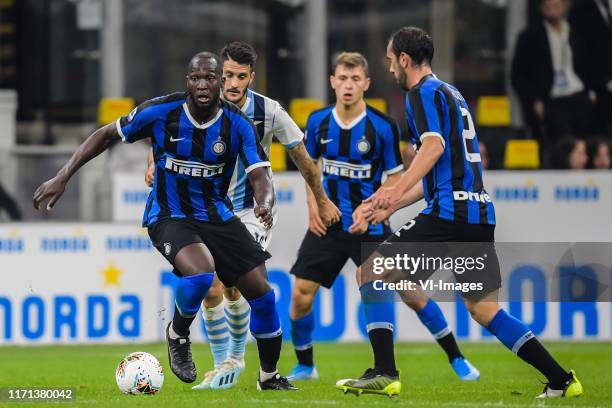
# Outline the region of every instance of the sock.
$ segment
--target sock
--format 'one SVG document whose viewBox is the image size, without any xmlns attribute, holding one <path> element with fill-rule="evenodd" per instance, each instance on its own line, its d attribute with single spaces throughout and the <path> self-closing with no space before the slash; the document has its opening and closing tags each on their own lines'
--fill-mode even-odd
<svg viewBox="0 0 612 408">
<path fill-rule="evenodd" d="M 361 286 L 360 290 L 366 321 L 366 327 L 374 355 L 374 369 L 378 370 L 393 376 L 397 375 L 394 356 L 393 331 L 394 327 L 389 317 L 394 315 L 393 291 L 379 291 L 374 289 L 372 281 Z"/>
<path fill-rule="evenodd" d="M 230 338 L 229 335 L 228 323 L 224 311 L 224 303 L 222 302 L 218 305 L 211 308 L 204 308 L 203 317 L 206 329 L 208 339 L 213 357 L 215 368 L 225 361 L 227 357 Z"/>
<path fill-rule="evenodd" d="M 282 344 L 282 331 L 280 325 L 280 320 L 276 308 L 275 292 L 271 290 L 260 297 L 248 301 L 251 308 L 251 312 L 250 329 L 257 342 L 260 364 L 260 368 L 267 373 L 272 373 L 276 371 L 276 365 L 280 356 Z"/>
<path fill-rule="evenodd" d="M 420 320 L 427 328 L 446 353 L 448 358 L 452 362 L 455 358 L 464 357 L 459 350 L 457 343 L 438 304 L 430 298 L 424 308 L 416 312 Z"/>
<path fill-rule="evenodd" d="M 488 325 L 488 330 L 500 340 L 504 345 L 515 353 L 522 359 L 534 367 L 539 371 L 547 378 L 552 389 L 562 389 L 564 383 L 569 375 L 556 361 L 543 346 L 524 323 L 500 309 Z"/>
<path fill-rule="evenodd" d="M 168 334 L 169 338 L 175 340 L 181 337 L 175 332 L 171 324 L 168 331 Z"/>
<path fill-rule="evenodd" d="M 313 357 L 312 333 L 314 329 L 314 317 L 312 312 L 310 312 L 297 320 L 291 320 L 291 332 L 292 340 L 298 362 L 303 365 L 310 366 L 314 366 Z"/>
<path fill-rule="evenodd" d="M 229 342 L 229 356 L 234 359 L 239 360 L 244 360 L 244 357 L 250 321 L 250 307 L 245 298 L 241 296 L 237 301 L 226 301 L 225 313 L 228 322 L 230 339 Z"/>
<path fill-rule="evenodd" d="M 368 334 L 374 355 L 374 369 L 375 369 L 389 375 L 394 376 L 398 375 L 395 364 L 394 355 L 393 331 L 388 329 L 373 329 L 368 331 Z"/>
<path fill-rule="evenodd" d="M 213 281 L 214 273 L 208 272 L 195 275 L 185 276 L 181 277 L 176 287 L 175 302 L 175 311 L 172 323 L 172 327 L 175 333 L 181 337 L 185 337 L 189 335 L 189 328 L 196 315 L 205 296 Z"/>
<path fill-rule="evenodd" d="M 264 382 L 274 377 L 278 372 L 276 369 L 275 371 L 270 373 L 263 371 L 260 367 L 259 376 L 259 380 L 262 382 Z"/>
</svg>

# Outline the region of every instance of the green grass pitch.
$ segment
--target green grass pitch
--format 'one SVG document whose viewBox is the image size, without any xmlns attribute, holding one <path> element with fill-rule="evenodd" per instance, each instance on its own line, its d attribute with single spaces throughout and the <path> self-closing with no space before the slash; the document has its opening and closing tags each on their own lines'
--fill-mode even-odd
<svg viewBox="0 0 612 408">
<path fill-rule="evenodd" d="M 585 395 L 576 399 L 564 399 L 536 402 L 533 398 L 543 388 L 538 381 L 544 378 L 498 343 L 484 343 L 462 344 L 463 353 L 481 370 L 481 381 L 464 384 L 456 378 L 440 349 L 434 343 L 404 343 L 396 345 L 396 358 L 402 373 L 403 394 L 395 398 L 373 395 L 345 395 L 334 387 L 336 379 L 360 375 L 372 362 L 371 352 L 368 343 L 324 343 L 315 345 L 315 359 L 321 378 L 316 381 L 295 383 L 301 389 L 296 392 L 257 392 L 255 385 L 257 370 L 257 351 L 252 343 L 247 350 L 247 369 L 234 389 L 214 391 L 192 391 L 191 385 L 182 383 L 169 371 L 165 344 L 88 345 L 82 346 L 0 347 L 0 387 L 76 387 L 76 406 L 112 406 L 227 407 L 358 406 L 468 407 L 473 406 L 506 407 L 533 406 L 574 406 L 581 407 L 612 406 L 612 343 L 547 343 L 551 352 L 568 368 L 575 368 L 585 388 Z M 115 383 L 114 374 L 117 364 L 124 356 L 133 351 L 145 351 L 153 354 L 161 361 L 165 371 L 165 382 L 160 393 L 153 396 L 127 396 L 120 393 Z M 212 361 L 207 344 L 194 344 L 193 351 L 200 381 L 204 372 L 211 367 Z M 295 358 L 290 344 L 285 342 L 280 364 L 281 372 L 285 374 L 292 368 Z M 0 401 L 0 406 L 44 406 L 40 403 L 19 404 Z M 59 407 L 70 405 L 66 403 L 54 403 Z"/>
</svg>

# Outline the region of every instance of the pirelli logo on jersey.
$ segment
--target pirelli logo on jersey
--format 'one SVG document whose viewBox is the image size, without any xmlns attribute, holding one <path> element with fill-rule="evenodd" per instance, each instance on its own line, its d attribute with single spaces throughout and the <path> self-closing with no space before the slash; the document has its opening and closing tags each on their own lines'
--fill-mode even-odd
<svg viewBox="0 0 612 408">
<path fill-rule="evenodd" d="M 493 202 L 487 192 L 477 192 L 457 191 L 453 191 L 453 196 L 454 200 L 459 201 L 474 201 L 482 203 L 488 203 Z"/>
<path fill-rule="evenodd" d="M 371 177 L 371 164 L 355 164 L 332 160 L 323 158 L 323 172 L 327 174 L 354 179 L 367 179 Z"/>
<path fill-rule="evenodd" d="M 213 165 L 209 165 L 201 163 L 180 160 L 169 157 L 166 160 L 165 168 L 178 174 L 182 174 L 188 176 L 200 178 L 206 178 L 221 174 L 223 171 L 224 163 Z"/>
</svg>

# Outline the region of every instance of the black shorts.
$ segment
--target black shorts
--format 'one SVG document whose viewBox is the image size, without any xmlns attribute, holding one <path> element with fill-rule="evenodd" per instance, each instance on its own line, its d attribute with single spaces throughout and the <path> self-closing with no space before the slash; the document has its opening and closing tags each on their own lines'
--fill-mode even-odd
<svg viewBox="0 0 612 408">
<path fill-rule="evenodd" d="M 362 243 L 367 242 L 381 243 L 389 234 L 373 235 L 353 235 L 344 231 L 339 223 L 328 228 L 325 236 L 319 237 L 308 230 L 299 249 L 297 259 L 291 269 L 290 273 L 300 278 L 316 282 L 327 288 L 331 286 L 349 258 L 359 267 L 363 260 L 368 257 L 371 253 L 362 253 Z M 374 250 L 376 246 L 370 245 Z"/>
<path fill-rule="evenodd" d="M 189 219 L 166 219 L 158 221 L 147 229 L 153 244 L 162 255 L 174 266 L 175 257 L 182 248 L 193 243 L 202 243 L 208 248 L 213 258 L 217 275 L 223 284 L 227 287 L 231 287 L 235 285 L 236 280 L 271 257 L 251 235 L 244 224 L 236 217 L 223 224 L 217 224 Z"/>
<path fill-rule="evenodd" d="M 402 255 L 408 251 L 412 252 L 411 256 L 426 256 L 458 259 L 481 258 L 484 266 L 481 270 L 473 270 L 470 274 L 464 271 L 460 273 L 448 271 L 448 275 L 452 274 L 456 282 L 469 285 L 474 283 L 482 285 L 482 289 L 467 291 L 463 293 L 464 297 L 472 300 L 476 300 L 501 287 L 501 278 L 499 262 L 495 249 L 494 240 L 495 226 L 453 222 L 429 215 L 421 214 L 402 226 L 373 251 L 386 257 L 394 257 L 398 254 Z M 418 270 L 413 274 L 404 274 L 405 278 L 415 282 L 429 279 L 436 270 Z M 369 273 L 363 270 L 363 274 Z M 368 269 L 370 264 L 368 259 Z"/>
</svg>

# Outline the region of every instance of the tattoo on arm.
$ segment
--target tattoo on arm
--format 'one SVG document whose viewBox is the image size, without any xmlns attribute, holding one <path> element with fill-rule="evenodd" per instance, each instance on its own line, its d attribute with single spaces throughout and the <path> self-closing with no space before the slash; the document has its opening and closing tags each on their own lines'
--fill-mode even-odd
<svg viewBox="0 0 612 408">
<path fill-rule="evenodd" d="M 299 170 L 308 185 L 318 200 L 326 196 L 322 186 L 321 181 L 319 168 L 315 164 L 307 152 L 303 142 L 300 142 L 298 145 L 288 151 L 291 158 Z"/>
</svg>

